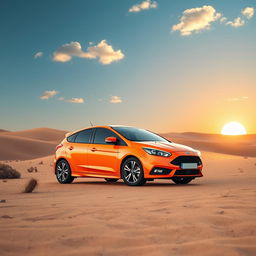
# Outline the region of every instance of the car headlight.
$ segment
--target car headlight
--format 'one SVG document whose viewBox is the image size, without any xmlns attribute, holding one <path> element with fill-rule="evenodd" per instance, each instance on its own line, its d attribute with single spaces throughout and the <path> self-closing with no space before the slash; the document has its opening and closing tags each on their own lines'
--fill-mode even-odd
<svg viewBox="0 0 256 256">
<path fill-rule="evenodd" d="M 152 148 L 143 148 L 144 151 L 151 155 L 166 157 L 172 156 L 171 155 L 171 153 L 165 151 L 159 150 Z"/>
</svg>

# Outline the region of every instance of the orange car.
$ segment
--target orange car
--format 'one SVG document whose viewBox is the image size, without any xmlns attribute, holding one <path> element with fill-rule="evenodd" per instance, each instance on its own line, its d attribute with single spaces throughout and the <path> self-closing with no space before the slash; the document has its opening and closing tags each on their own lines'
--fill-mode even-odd
<svg viewBox="0 0 256 256">
<path fill-rule="evenodd" d="M 132 127 L 120 126 L 97 126 L 84 129 L 71 133 L 67 134 L 65 139 L 56 148 L 56 155 L 54 161 L 55 173 L 58 181 L 63 184 L 70 183 L 77 177 L 92 177 L 103 178 L 108 182 L 115 182 L 119 179 L 123 179 L 126 184 L 132 186 L 142 185 L 149 181 L 156 179 L 170 179 L 177 184 L 186 184 L 195 178 L 202 176 L 202 162 L 200 158 L 200 152 L 184 145 L 176 144 L 156 134 L 146 130 Z"/>
</svg>

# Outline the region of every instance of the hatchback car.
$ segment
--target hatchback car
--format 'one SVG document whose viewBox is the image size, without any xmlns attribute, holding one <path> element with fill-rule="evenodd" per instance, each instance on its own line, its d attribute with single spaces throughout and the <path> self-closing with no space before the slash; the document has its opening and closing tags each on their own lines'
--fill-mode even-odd
<svg viewBox="0 0 256 256">
<path fill-rule="evenodd" d="M 63 141 L 56 148 L 56 153 L 54 161 L 54 168 L 57 179 L 61 184 L 71 183 L 76 177 L 86 177 L 103 178 L 108 182 L 115 182 L 122 178 L 127 185 L 134 186 L 143 185 L 147 181 L 151 181 L 155 179 L 170 179 L 177 184 L 186 184 L 195 178 L 202 177 L 202 162 L 200 158 L 200 152 L 189 147 L 174 143 L 158 135 L 147 130 L 123 126 L 97 126 L 84 129 L 71 133 L 67 134 Z"/>
</svg>

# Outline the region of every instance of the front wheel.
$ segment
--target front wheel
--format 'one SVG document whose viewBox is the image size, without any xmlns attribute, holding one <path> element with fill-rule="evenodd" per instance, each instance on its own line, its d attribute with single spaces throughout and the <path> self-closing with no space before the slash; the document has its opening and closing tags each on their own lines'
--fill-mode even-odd
<svg viewBox="0 0 256 256">
<path fill-rule="evenodd" d="M 67 161 L 63 159 L 59 161 L 56 166 L 56 177 L 59 183 L 64 184 L 72 183 L 74 179 L 71 174 L 71 169 Z"/>
<path fill-rule="evenodd" d="M 193 178 L 189 178 L 183 177 L 185 178 L 181 177 L 175 177 L 171 179 L 173 180 L 172 181 L 177 184 L 187 184 L 193 180 Z"/>
<path fill-rule="evenodd" d="M 146 179 L 144 177 L 143 167 L 138 159 L 134 157 L 132 157 L 125 160 L 125 161 L 122 165 L 121 170 L 121 174 L 122 178 L 127 185 L 132 186 L 140 186 L 145 184 L 146 183 Z"/>
</svg>

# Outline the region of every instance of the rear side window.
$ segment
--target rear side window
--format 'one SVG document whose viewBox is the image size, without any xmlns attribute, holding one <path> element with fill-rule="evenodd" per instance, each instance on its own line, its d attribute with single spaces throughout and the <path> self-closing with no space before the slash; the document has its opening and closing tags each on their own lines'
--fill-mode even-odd
<svg viewBox="0 0 256 256">
<path fill-rule="evenodd" d="M 95 131 L 94 142 L 92 143 L 97 144 L 109 144 L 105 142 L 105 138 L 110 137 L 116 137 L 117 139 L 118 145 L 126 145 L 126 143 L 115 133 L 108 129 L 104 128 L 96 128 Z"/>
<path fill-rule="evenodd" d="M 76 132 L 75 134 L 68 136 L 67 139 L 68 142 L 74 142 L 77 135 Z"/>
<path fill-rule="evenodd" d="M 92 135 L 92 129 L 88 129 L 78 132 L 76 137 L 75 140 L 76 143 L 90 143 L 91 133 Z"/>
</svg>

